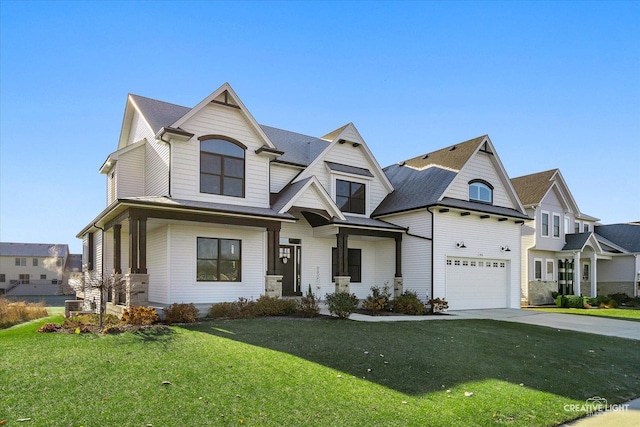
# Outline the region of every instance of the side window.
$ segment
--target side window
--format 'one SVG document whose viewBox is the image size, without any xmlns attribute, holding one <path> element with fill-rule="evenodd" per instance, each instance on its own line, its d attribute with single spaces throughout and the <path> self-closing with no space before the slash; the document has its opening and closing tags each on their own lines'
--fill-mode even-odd
<svg viewBox="0 0 640 427">
<path fill-rule="evenodd" d="M 197 237 L 197 268 L 196 277 L 197 281 L 206 282 L 214 282 L 218 281 L 231 282 L 237 282 L 241 281 L 241 241 L 234 239 L 224 239 Z"/>
<path fill-rule="evenodd" d="M 361 249 L 348 249 L 348 271 L 351 278 L 349 282 L 356 283 L 361 283 L 361 274 L 362 270 L 361 259 Z M 338 270 L 338 263 L 337 248 L 332 248 L 332 277 L 336 277 Z"/>
<path fill-rule="evenodd" d="M 362 183 L 342 180 L 336 180 L 336 203 L 342 212 L 348 213 L 365 214 L 366 208 L 366 184 Z"/>
<path fill-rule="evenodd" d="M 549 213 L 547 212 L 542 212 L 541 221 L 541 235 L 544 236 L 549 236 Z"/>
</svg>

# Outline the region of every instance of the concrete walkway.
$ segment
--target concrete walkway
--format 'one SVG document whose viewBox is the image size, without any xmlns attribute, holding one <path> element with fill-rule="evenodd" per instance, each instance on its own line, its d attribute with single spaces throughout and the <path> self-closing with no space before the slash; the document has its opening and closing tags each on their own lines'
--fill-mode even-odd
<svg viewBox="0 0 640 427">
<path fill-rule="evenodd" d="M 545 312 L 516 309 L 485 309 L 483 310 L 471 310 L 447 311 L 448 315 L 412 316 L 371 316 L 355 313 L 350 316 L 350 320 L 370 322 L 424 321 L 443 320 L 476 319 L 488 319 L 529 324 L 567 330 L 631 339 L 640 340 L 640 322 L 612 319 L 592 316 Z M 617 405 L 611 410 L 580 419 L 564 425 L 568 427 L 635 427 L 640 426 L 640 399 L 636 399 L 624 404 Z M 321 305 L 321 313 L 329 315 L 327 307 Z"/>
</svg>

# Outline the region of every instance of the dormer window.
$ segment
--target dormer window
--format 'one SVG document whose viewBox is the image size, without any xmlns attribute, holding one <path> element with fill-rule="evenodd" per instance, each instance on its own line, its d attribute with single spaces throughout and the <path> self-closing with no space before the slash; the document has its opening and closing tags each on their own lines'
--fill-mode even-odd
<svg viewBox="0 0 640 427">
<path fill-rule="evenodd" d="M 486 182 L 481 180 L 474 180 L 469 183 L 469 201 L 475 201 L 492 204 L 493 200 L 493 186 Z"/>
<path fill-rule="evenodd" d="M 210 136 L 200 137 L 200 192 L 204 193 L 238 197 L 244 197 L 245 165 L 245 153 L 246 147 L 242 144 L 236 141 L 224 139 L 218 136 L 212 137 Z"/>
<path fill-rule="evenodd" d="M 365 197 L 366 193 L 366 184 L 362 183 L 336 179 L 336 203 L 342 212 L 348 213 L 363 214 L 364 216 L 366 209 L 366 201 Z"/>
</svg>

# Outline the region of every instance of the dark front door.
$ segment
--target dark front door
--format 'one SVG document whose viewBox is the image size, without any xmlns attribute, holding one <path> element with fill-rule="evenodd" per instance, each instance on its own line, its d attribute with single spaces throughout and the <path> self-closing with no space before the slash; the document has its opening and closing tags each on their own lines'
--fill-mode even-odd
<svg viewBox="0 0 640 427">
<path fill-rule="evenodd" d="M 282 296 L 291 296 L 296 295 L 295 290 L 296 292 L 295 261 L 295 246 L 281 245 L 280 250 L 281 257 L 279 261 L 281 264 L 281 269 L 283 277 L 282 280 Z"/>
</svg>

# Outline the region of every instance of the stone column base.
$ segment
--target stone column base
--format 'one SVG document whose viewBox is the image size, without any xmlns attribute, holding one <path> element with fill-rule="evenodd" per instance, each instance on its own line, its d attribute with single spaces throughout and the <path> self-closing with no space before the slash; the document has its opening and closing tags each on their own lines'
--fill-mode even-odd
<svg viewBox="0 0 640 427">
<path fill-rule="evenodd" d="M 149 302 L 148 292 L 149 293 L 149 274 L 136 274 L 130 273 L 124 275 L 124 284 L 126 292 L 126 307 L 135 306 L 147 306 Z"/>
<path fill-rule="evenodd" d="M 394 291 L 393 295 L 395 299 L 401 296 L 403 292 L 403 278 L 401 277 L 394 277 Z"/>
<path fill-rule="evenodd" d="M 276 298 L 282 297 L 282 281 L 283 275 L 265 275 L 265 296 L 269 297 Z"/>
<path fill-rule="evenodd" d="M 336 276 L 334 277 L 335 283 L 335 291 L 336 293 L 343 292 L 350 293 L 350 276 Z"/>
</svg>

